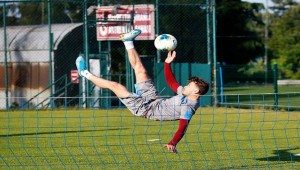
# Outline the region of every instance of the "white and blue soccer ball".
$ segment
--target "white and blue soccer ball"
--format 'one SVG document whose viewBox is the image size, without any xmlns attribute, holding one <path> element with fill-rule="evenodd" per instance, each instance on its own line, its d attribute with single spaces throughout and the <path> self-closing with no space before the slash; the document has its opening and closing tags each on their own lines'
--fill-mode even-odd
<svg viewBox="0 0 300 170">
<path fill-rule="evenodd" d="M 160 35 L 155 39 L 154 44 L 157 49 L 157 50 L 166 51 L 171 51 L 175 49 L 177 45 L 177 41 L 175 37 L 169 34 L 162 34 Z"/>
</svg>

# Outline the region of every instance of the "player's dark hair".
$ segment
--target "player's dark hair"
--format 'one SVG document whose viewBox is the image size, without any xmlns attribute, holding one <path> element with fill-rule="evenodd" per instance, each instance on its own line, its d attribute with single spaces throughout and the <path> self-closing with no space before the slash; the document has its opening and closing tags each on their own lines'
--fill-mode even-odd
<svg viewBox="0 0 300 170">
<path fill-rule="evenodd" d="M 189 84 L 190 82 L 194 82 L 199 89 L 199 93 L 197 94 L 203 95 L 207 93 L 209 88 L 209 84 L 204 80 L 198 77 L 192 77 L 188 79 Z"/>
</svg>

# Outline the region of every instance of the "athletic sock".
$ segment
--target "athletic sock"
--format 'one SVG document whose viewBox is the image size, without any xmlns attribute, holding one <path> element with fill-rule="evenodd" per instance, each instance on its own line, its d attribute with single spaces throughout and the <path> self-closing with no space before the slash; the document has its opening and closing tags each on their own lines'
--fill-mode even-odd
<svg viewBox="0 0 300 170">
<path fill-rule="evenodd" d="M 92 75 L 88 70 L 84 70 L 80 72 L 82 73 L 81 74 L 86 78 L 89 80 L 90 76 L 92 76 Z"/>
<path fill-rule="evenodd" d="M 125 48 L 128 50 L 134 48 L 134 46 L 133 41 L 124 41 Z"/>
</svg>

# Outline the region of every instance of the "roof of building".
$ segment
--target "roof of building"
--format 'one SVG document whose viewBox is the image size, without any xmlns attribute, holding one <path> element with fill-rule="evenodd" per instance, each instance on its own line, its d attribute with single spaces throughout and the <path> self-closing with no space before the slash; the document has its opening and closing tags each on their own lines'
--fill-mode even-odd
<svg viewBox="0 0 300 170">
<path fill-rule="evenodd" d="M 6 27 L 7 43 L 7 62 L 38 62 L 49 61 L 49 29 L 48 25 L 30 25 L 26 26 L 10 26 Z M 74 23 L 70 24 L 51 24 L 51 33 L 53 33 L 53 50 L 57 49 L 59 44 L 63 39 L 67 35 L 74 29 L 82 25 L 82 23 Z M 0 57 L 0 62 L 4 62 L 4 42 L 2 39 L 0 42 Z M 0 29 L 0 37 L 4 38 L 4 29 L 2 26 Z"/>
</svg>

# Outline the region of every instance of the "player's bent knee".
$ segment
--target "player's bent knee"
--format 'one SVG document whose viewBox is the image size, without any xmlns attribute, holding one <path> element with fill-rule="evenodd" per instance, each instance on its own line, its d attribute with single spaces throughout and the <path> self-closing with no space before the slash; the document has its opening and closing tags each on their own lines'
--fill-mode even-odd
<svg viewBox="0 0 300 170">
<path fill-rule="evenodd" d="M 109 89 L 115 93 L 118 97 L 127 97 L 131 94 L 130 93 L 127 89 L 126 87 L 119 83 L 115 82 L 111 82 L 110 85 Z"/>
</svg>

